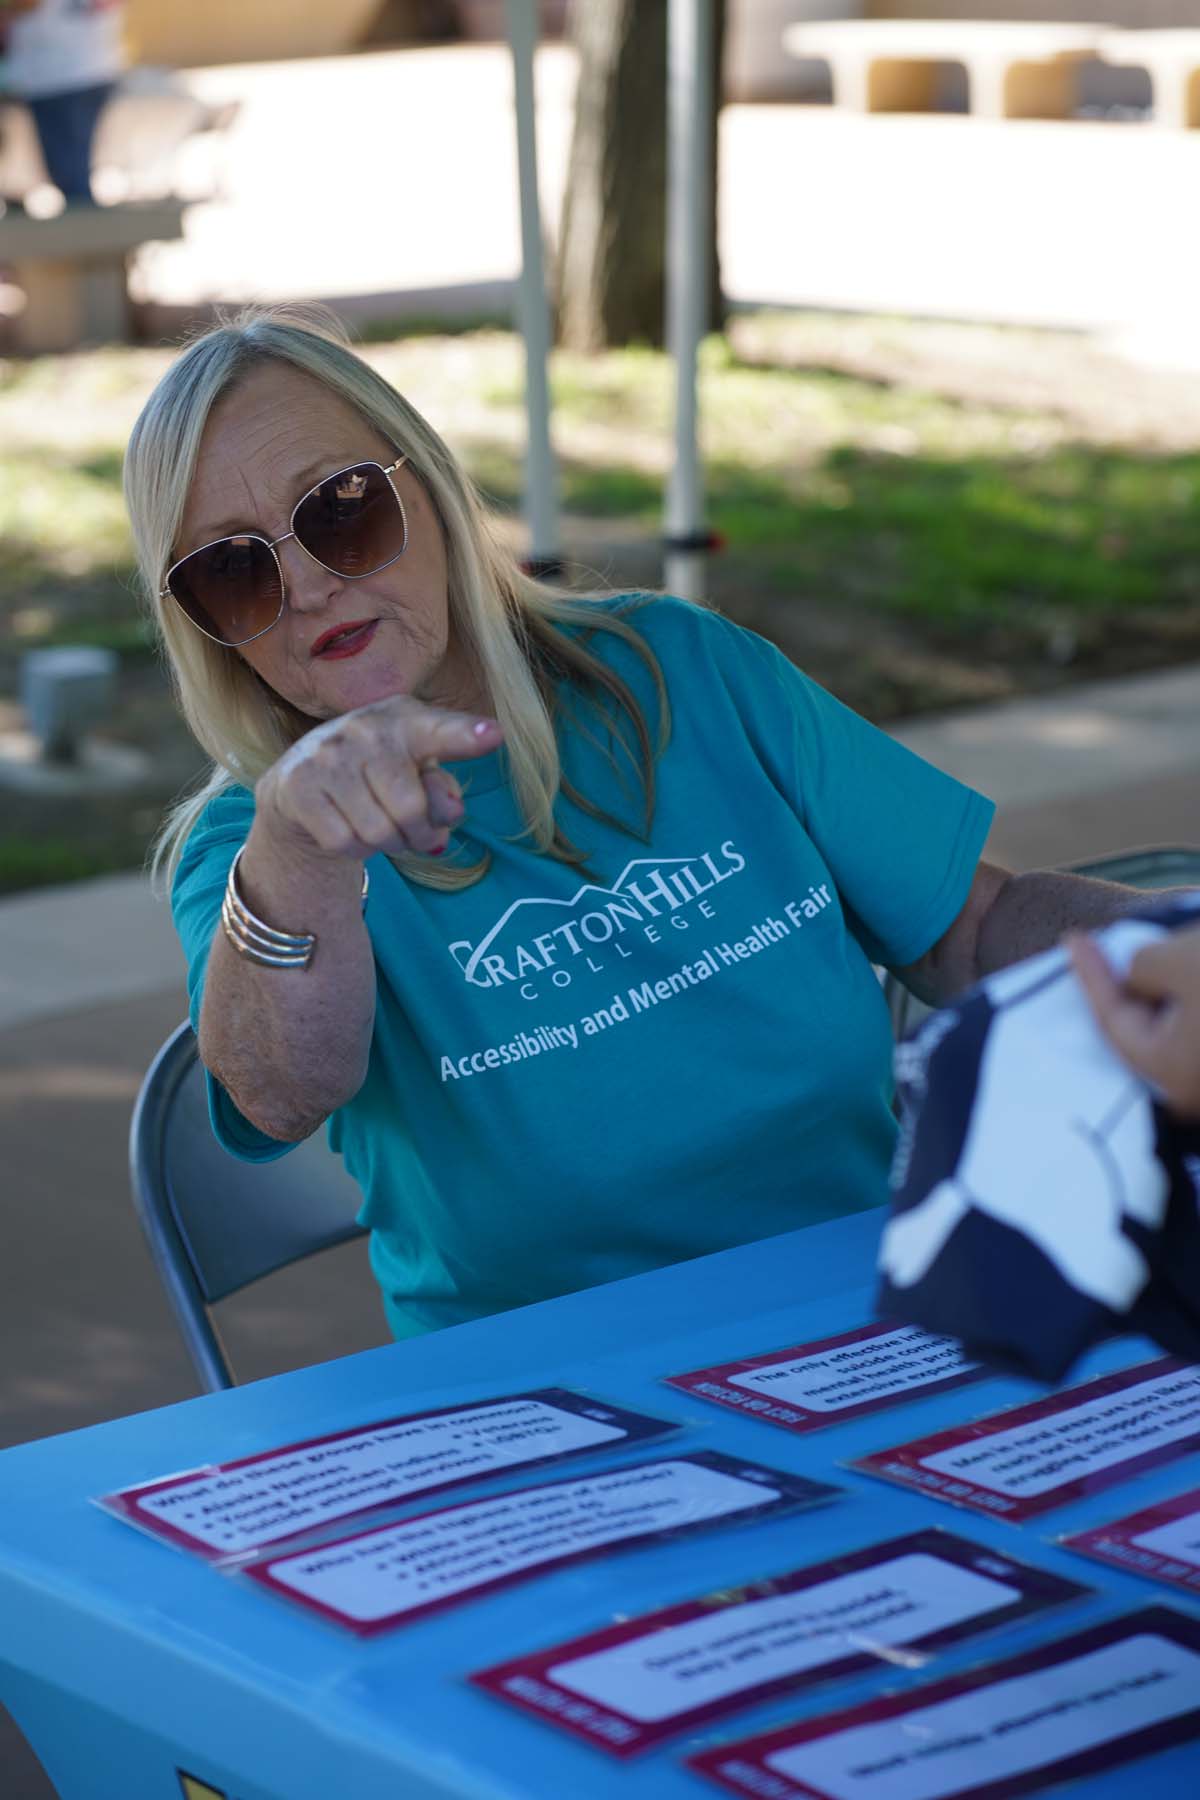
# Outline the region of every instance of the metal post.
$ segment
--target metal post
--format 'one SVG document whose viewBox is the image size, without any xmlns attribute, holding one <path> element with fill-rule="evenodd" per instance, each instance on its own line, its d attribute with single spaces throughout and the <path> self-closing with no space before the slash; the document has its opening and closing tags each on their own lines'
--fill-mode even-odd
<svg viewBox="0 0 1200 1800">
<path fill-rule="evenodd" d="M 668 0 L 668 158 L 666 339 L 676 369 L 675 460 L 668 483 L 665 512 L 665 583 L 667 590 L 692 599 L 704 598 L 709 534 L 704 523 L 703 473 L 699 451 L 696 367 L 698 347 L 707 327 L 710 259 L 710 162 L 711 102 L 710 69 L 714 25 L 712 0 Z"/>
<path fill-rule="evenodd" d="M 538 27 L 537 0 L 507 0 L 508 32 L 513 64 L 522 246 L 517 312 L 525 349 L 527 434 L 525 501 L 530 540 L 528 567 L 533 574 L 553 574 L 562 569 L 556 474 L 550 439 L 547 364 L 550 341 L 550 319 L 546 292 L 537 172 L 533 63 Z"/>
</svg>

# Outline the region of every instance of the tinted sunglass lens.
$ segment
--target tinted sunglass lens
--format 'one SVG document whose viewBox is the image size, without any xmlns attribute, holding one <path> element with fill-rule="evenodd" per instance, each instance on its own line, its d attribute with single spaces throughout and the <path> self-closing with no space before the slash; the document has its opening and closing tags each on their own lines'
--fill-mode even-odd
<svg viewBox="0 0 1200 1800">
<path fill-rule="evenodd" d="M 204 547 L 185 558 L 170 572 L 169 589 L 190 619 L 209 636 L 226 645 L 235 646 L 256 637 L 273 625 L 281 613 L 283 597 L 278 565 L 273 554 L 264 541 L 253 536 L 230 537 Z"/>
<path fill-rule="evenodd" d="M 402 506 L 384 470 L 376 464 L 361 464 L 328 478 L 305 497 L 296 511 L 292 525 L 298 542 L 315 559 L 334 572 L 352 578 L 371 574 L 397 558 L 405 548 L 406 530 Z"/>
</svg>

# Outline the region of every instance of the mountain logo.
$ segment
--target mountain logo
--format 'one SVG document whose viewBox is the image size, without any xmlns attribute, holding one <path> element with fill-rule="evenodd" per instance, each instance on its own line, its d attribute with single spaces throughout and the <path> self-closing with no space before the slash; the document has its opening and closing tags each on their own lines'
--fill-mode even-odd
<svg viewBox="0 0 1200 1800">
<path fill-rule="evenodd" d="M 642 857 L 629 862 L 610 888 L 586 883 L 570 899 L 535 895 L 513 902 L 476 944 L 463 939 L 448 946 L 466 980 L 476 987 L 495 988 L 507 982 L 525 982 L 531 975 L 557 969 L 577 956 L 589 957 L 629 932 L 642 930 L 703 901 L 705 896 L 746 868 L 746 857 L 727 839 L 717 851 L 682 857 Z"/>
</svg>

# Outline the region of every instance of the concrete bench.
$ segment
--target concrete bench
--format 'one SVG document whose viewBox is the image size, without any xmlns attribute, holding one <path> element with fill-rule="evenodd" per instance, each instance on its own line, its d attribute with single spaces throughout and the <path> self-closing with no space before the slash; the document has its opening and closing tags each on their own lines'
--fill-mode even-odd
<svg viewBox="0 0 1200 1800">
<path fill-rule="evenodd" d="M 1105 32 L 1100 26 L 1049 23 L 885 20 L 801 23 L 787 28 L 782 37 L 787 52 L 795 57 L 824 59 L 831 68 L 834 104 L 859 112 L 925 112 L 934 110 L 939 64 L 960 64 L 967 70 L 969 113 L 986 118 L 1062 118 L 1070 115 L 1074 102 L 1073 64 L 1096 57 Z"/>
<path fill-rule="evenodd" d="M 1200 28 L 1146 29 L 1110 31 L 1103 35 L 1100 53 L 1105 61 L 1115 66 L 1144 68 L 1150 75 L 1154 124 L 1177 128 L 1200 128 Z"/>
<path fill-rule="evenodd" d="M 182 237 L 183 202 L 169 199 L 107 207 L 70 207 L 52 219 L 35 219 L 11 209 L 0 218 L 0 263 L 25 296 L 24 309 L 5 322 L 6 347 L 23 354 L 71 350 L 83 343 L 121 341 L 130 337 L 126 269 L 128 254 L 145 242 Z"/>
</svg>

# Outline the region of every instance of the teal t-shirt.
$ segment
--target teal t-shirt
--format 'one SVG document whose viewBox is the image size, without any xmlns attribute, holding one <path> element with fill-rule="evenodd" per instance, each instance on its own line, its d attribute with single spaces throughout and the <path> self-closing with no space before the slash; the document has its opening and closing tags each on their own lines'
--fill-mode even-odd
<svg viewBox="0 0 1200 1800">
<path fill-rule="evenodd" d="M 372 858 L 368 922 L 377 968 L 377 1014 L 363 1089 L 328 1121 L 329 1138 L 362 1188 L 372 1256 L 394 1332 L 402 1337 L 881 1204 L 893 1142 L 889 1019 L 873 965 L 915 962 L 947 930 L 965 903 L 991 817 L 991 804 L 908 752 L 832 698 L 764 640 L 684 601 L 656 597 L 625 612 L 659 658 L 670 695 L 673 732 L 656 768 L 656 807 L 648 843 L 560 799 L 557 813 L 570 841 L 590 854 L 589 875 L 530 851 L 507 780 L 506 752 L 452 766 L 467 791 L 463 855 L 490 849 L 493 864 L 479 883 L 451 894 L 407 882 L 384 856 Z M 234 787 L 212 801 L 187 842 L 172 892 L 195 1020 L 229 864 L 253 821 L 253 794 Z M 630 821 L 640 819 L 638 785 L 615 774 L 600 732 L 568 732 L 563 769 L 578 792 Z M 235 1155 L 264 1160 L 288 1148 L 259 1133 L 211 1081 L 214 1129 Z M 629 681 L 655 724 L 653 683 L 634 650 L 601 630 L 590 645 Z"/>
</svg>

